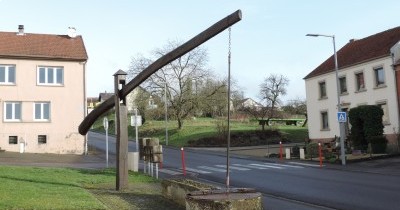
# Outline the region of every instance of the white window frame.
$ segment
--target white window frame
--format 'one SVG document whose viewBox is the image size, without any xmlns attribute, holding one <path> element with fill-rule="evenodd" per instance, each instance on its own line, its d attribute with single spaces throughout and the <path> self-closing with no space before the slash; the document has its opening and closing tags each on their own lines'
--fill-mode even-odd
<svg viewBox="0 0 400 210">
<path fill-rule="evenodd" d="M 384 125 L 388 125 L 390 124 L 390 120 L 389 109 L 388 104 L 386 100 L 382 101 L 380 101 L 376 102 L 376 105 L 383 109 L 384 115 L 382 117 L 382 122 Z M 386 106 L 382 108 L 382 105 L 384 105 Z"/>
<path fill-rule="evenodd" d="M 51 103 L 49 102 L 37 102 L 33 103 L 33 117 L 34 121 L 40 121 L 45 122 L 50 121 L 51 117 Z M 47 104 L 48 104 L 49 108 L 48 109 L 48 119 L 44 118 L 45 115 L 44 110 L 44 105 Z M 36 105 L 40 105 L 40 118 L 36 118 Z"/>
<path fill-rule="evenodd" d="M 339 84 L 340 94 L 343 95 L 348 94 L 347 81 L 347 80 L 346 76 L 342 76 L 340 77 L 339 78 Z M 342 82 L 344 78 L 344 82 L 346 83 L 344 83 L 346 90 L 344 90 L 342 89 L 342 85 L 341 80 Z"/>
<path fill-rule="evenodd" d="M 365 75 L 363 71 L 359 71 L 354 73 L 355 81 L 355 90 L 356 88 L 355 92 L 359 92 L 366 91 L 366 86 Z M 358 76 L 360 74 L 362 74 L 363 83 L 362 85 L 359 83 Z"/>
<path fill-rule="evenodd" d="M 46 86 L 63 86 L 64 84 L 64 67 L 58 66 L 38 66 L 37 69 L 37 85 Z M 42 69 L 43 69 L 45 73 L 44 82 L 39 81 L 41 80 L 40 73 Z M 53 75 L 51 79 L 54 81 L 50 82 L 49 81 L 50 78 L 49 75 L 50 70 L 48 69 L 53 69 Z M 61 78 L 61 82 L 58 82 L 59 78 L 58 77 L 57 71 L 60 70 L 62 71 Z"/>
<path fill-rule="evenodd" d="M 321 127 L 321 131 L 328 131 L 330 130 L 329 123 L 329 114 L 328 110 L 323 110 L 321 111 L 320 111 Z M 326 113 L 326 116 L 327 126 L 328 127 L 324 128 L 324 123 L 323 114 Z"/>
<path fill-rule="evenodd" d="M 0 65 L 0 67 L 4 67 L 5 69 L 5 73 L 4 75 L 5 81 L 0 81 L 0 85 L 15 85 L 16 83 L 16 66 L 14 65 Z M 13 67 L 14 69 L 14 81 L 9 81 L 10 69 L 10 67 Z"/>
<path fill-rule="evenodd" d="M 385 71 L 383 67 L 384 66 L 381 66 L 373 68 L 375 83 L 375 87 L 379 88 L 380 87 L 385 87 L 386 85 Z M 380 69 L 383 73 L 383 83 L 377 83 L 379 82 L 378 79 L 378 73 L 377 73 Z"/>
<path fill-rule="evenodd" d="M 20 122 L 22 117 L 22 103 L 17 101 L 5 101 L 3 105 L 3 118 L 4 122 Z M 12 108 L 11 113 L 12 117 L 11 119 L 7 119 L 7 105 L 10 104 L 11 104 Z M 16 104 L 19 104 L 20 106 L 20 118 L 16 118 Z"/>
<path fill-rule="evenodd" d="M 328 98 L 327 93 L 327 84 L 325 80 L 321 81 L 318 82 L 319 95 L 319 99 L 326 99 Z M 324 84 L 324 87 L 325 95 L 322 95 L 323 91 L 322 93 L 322 84 Z"/>
</svg>

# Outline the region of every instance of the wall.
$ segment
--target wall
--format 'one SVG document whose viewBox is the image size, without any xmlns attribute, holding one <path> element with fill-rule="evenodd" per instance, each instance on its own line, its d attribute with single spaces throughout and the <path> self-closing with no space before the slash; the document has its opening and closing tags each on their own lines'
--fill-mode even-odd
<svg viewBox="0 0 400 210">
<path fill-rule="evenodd" d="M 84 151 L 84 137 L 78 133 L 78 126 L 83 119 L 86 111 L 84 93 L 84 69 L 85 63 L 73 62 L 50 61 L 30 60 L 22 60 L 0 59 L 0 64 L 12 64 L 16 65 L 16 86 L 0 86 L 0 114 L 1 118 L 0 123 L 0 147 L 8 151 L 19 151 L 19 142 L 26 142 L 25 151 L 31 153 L 48 153 L 71 154 L 82 154 Z M 37 66 L 64 66 L 64 86 L 39 86 L 36 84 L 37 80 Z M 4 122 L 4 101 L 18 101 L 22 102 L 22 118 L 21 122 Z M 40 122 L 34 121 L 34 102 L 39 101 L 46 101 L 51 103 L 50 114 L 50 121 L 46 122 Z M 10 135 L 18 135 L 18 144 L 9 144 L 8 139 Z M 47 135 L 47 144 L 38 144 L 38 135 Z"/>
<path fill-rule="evenodd" d="M 358 65 L 339 70 L 339 78 L 346 75 L 348 94 L 341 95 L 340 99 L 342 107 L 350 109 L 362 105 L 374 105 L 381 101 L 386 101 L 388 107 L 389 119 L 389 123 L 385 124 L 384 133 L 387 134 L 393 134 L 393 129 L 399 127 L 399 123 L 396 91 L 395 76 L 392 67 L 392 60 L 389 56 L 384 58 L 378 59 Z M 306 84 L 307 104 L 309 136 L 310 139 L 332 139 L 335 135 L 339 137 L 339 125 L 337 121 L 337 95 L 336 76 L 334 71 L 330 73 L 312 78 L 306 80 Z M 383 65 L 385 76 L 386 87 L 378 88 L 375 87 L 375 80 L 374 67 L 378 67 Z M 361 70 L 364 74 L 364 78 L 366 91 L 360 92 L 356 92 L 356 84 L 355 73 L 360 72 Z M 328 111 L 329 130 L 321 131 L 321 120 L 320 113 L 324 110 Z M 319 99 L 319 81 L 325 81 L 327 89 L 327 99 Z"/>
</svg>

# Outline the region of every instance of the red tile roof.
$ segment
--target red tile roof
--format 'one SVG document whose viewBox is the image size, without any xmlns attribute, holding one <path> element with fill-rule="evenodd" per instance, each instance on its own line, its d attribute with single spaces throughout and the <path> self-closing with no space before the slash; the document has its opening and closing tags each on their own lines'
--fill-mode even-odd
<svg viewBox="0 0 400 210">
<path fill-rule="evenodd" d="M 86 50 L 81 36 L 77 36 L 73 39 L 66 35 L 60 35 L 38 34 L 26 33 L 23 35 L 19 35 L 15 32 L 0 32 L 0 58 L 33 59 L 67 60 L 82 61 L 86 61 L 88 58 Z"/>
<path fill-rule="evenodd" d="M 400 39 L 400 27 L 396 27 L 359 40 L 356 40 L 348 43 L 337 52 L 337 56 L 339 69 L 345 68 L 354 65 L 371 60 L 376 59 L 387 56 L 390 56 L 390 48 L 394 46 Z M 320 75 L 334 71 L 334 60 L 332 55 L 304 78 L 304 79 L 308 79 Z"/>
</svg>

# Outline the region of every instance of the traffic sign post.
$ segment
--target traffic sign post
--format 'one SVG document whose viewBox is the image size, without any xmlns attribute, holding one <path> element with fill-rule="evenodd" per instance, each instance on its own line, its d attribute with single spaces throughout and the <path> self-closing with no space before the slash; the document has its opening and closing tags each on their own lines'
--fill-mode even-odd
<svg viewBox="0 0 400 210">
<path fill-rule="evenodd" d="M 337 112 L 337 116 L 338 122 L 347 122 L 347 113 L 345 112 Z"/>
<path fill-rule="evenodd" d="M 108 118 L 106 117 L 104 117 L 103 122 L 103 126 L 105 130 L 106 134 L 106 166 L 108 169 L 108 162 L 109 164 L 108 157 L 108 126 L 109 128 Z"/>
<path fill-rule="evenodd" d="M 137 153 L 139 151 L 139 147 L 138 132 L 138 126 L 141 126 L 142 124 L 142 117 L 139 115 L 137 115 L 138 110 L 139 109 L 135 108 L 135 115 L 133 116 L 131 116 L 131 126 L 135 126 L 136 142 L 136 149 Z"/>
</svg>

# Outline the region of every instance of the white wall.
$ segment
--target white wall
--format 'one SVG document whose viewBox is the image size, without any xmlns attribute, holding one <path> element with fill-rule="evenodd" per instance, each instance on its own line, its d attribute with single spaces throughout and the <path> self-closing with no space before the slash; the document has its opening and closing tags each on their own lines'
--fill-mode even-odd
<svg viewBox="0 0 400 210">
<path fill-rule="evenodd" d="M 340 100 L 343 108 L 351 108 L 366 104 L 370 105 L 374 105 L 381 101 L 386 101 L 388 106 L 389 118 L 389 124 L 385 125 L 384 132 L 386 134 L 393 134 L 393 128 L 399 128 L 399 122 L 397 104 L 397 99 L 395 85 L 395 76 L 392 67 L 392 60 L 390 57 L 386 57 L 343 69 L 339 71 L 339 77 L 346 76 L 348 95 L 341 95 Z M 339 136 L 339 125 L 337 121 L 337 95 L 336 76 L 334 71 L 330 73 L 305 80 L 306 86 L 307 108 L 309 121 L 308 123 L 310 139 L 317 139 L 332 138 L 336 135 Z M 375 78 L 374 67 L 384 66 L 386 87 L 380 88 L 375 88 Z M 355 73 L 362 71 L 364 74 L 364 78 L 366 89 L 364 92 L 356 92 L 355 90 L 356 84 Z M 329 126 L 329 130 L 325 131 L 321 131 L 321 118 L 320 113 L 324 110 L 328 110 Z M 319 81 L 325 81 L 327 89 L 327 99 L 319 99 Z"/>
<path fill-rule="evenodd" d="M 22 60 L 0 59 L 0 64 L 11 64 L 16 65 L 16 85 L 10 86 L 0 85 L 0 114 L 1 118 L 0 123 L 0 147 L 8 151 L 19 151 L 19 144 L 13 144 L 9 144 L 9 136 L 18 136 L 19 143 L 23 139 L 26 143 L 26 152 L 33 153 L 83 154 L 84 150 L 84 137 L 78 133 L 78 127 L 85 115 L 86 110 L 85 106 L 84 89 L 84 63 L 74 62 L 47 61 L 33 60 Z M 37 66 L 60 66 L 64 67 L 64 86 L 39 86 L 36 84 L 37 80 Z M 18 101 L 22 102 L 22 118 L 21 122 L 4 122 L 4 101 Z M 51 104 L 50 122 L 39 122 L 34 120 L 34 102 L 38 101 L 49 101 Z M 47 144 L 38 144 L 38 135 L 47 135 Z"/>
</svg>

